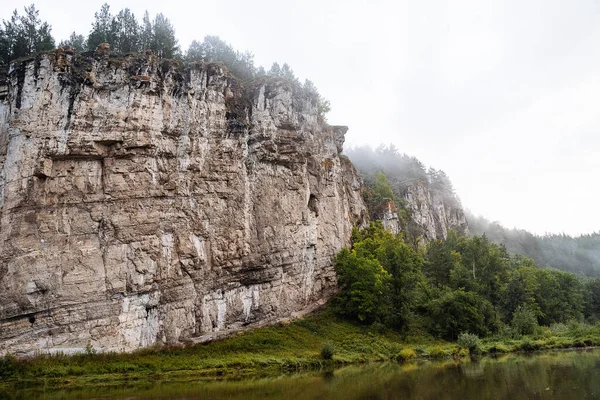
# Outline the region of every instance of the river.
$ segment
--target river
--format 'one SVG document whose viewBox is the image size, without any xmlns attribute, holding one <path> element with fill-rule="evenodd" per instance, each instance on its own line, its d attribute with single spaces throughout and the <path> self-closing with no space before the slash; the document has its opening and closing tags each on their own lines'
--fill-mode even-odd
<svg viewBox="0 0 600 400">
<path fill-rule="evenodd" d="M 386 363 L 344 367 L 337 369 L 259 379 L 174 382 L 134 383 L 124 387 L 107 388 L 103 387 L 71 390 L 27 389 L 8 394 L 9 398 L 20 399 L 125 399 L 130 400 L 153 399 L 245 399 L 291 399 L 296 400 L 315 399 L 468 399 L 600 399 L 600 349 L 546 352 L 531 354 L 513 354 L 468 361 L 425 361 L 409 364 Z"/>
</svg>

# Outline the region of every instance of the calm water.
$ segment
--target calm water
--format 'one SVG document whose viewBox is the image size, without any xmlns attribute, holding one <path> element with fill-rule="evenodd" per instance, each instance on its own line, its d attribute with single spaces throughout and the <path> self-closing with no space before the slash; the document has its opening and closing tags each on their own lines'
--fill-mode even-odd
<svg viewBox="0 0 600 400">
<path fill-rule="evenodd" d="M 340 369 L 272 378 L 237 381 L 203 381 L 171 383 L 166 382 L 109 389 L 103 388 L 88 388 L 84 390 L 60 391 L 31 390 L 8 394 L 0 392 L 0 397 L 7 396 L 16 399 L 205 399 L 344 399 L 536 399 L 600 399 L 600 349 L 582 351 L 549 352 L 532 355 L 509 355 L 497 358 L 483 358 L 478 361 L 464 362 L 425 362 L 407 365 L 387 364 L 376 364 L 346 367 Z"/>
</svg>

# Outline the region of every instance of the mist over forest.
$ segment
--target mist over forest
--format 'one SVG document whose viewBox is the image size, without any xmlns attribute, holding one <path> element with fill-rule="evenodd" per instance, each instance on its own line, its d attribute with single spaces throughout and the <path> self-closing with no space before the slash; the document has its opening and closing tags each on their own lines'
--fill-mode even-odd
<svg viewBox="0 0 600 400">
<path fill-rule="evenodd" d="M 372 184 L 378 172 L 383 172 L 387 177 L 397 196 L 402 196 L 409 186 L 418 182 L 433 190 L 437 190 L 445 194 L 446 199 L 459 203 L 459 200 L 449 178 L 444 171 L 435 169 L 431 167 L 427 168 L 418 158 L 400 152 L 395 145 L 381 145 L 374 149 L 368 146 L 351 147 L 343 150 L 360 172 L 367 185 Z"/>
<path fill-rule="evenodd" d="M 509 229 L 496 222 L 492 222 L 481 216 L 476 216 L 466 210 L 470 232 L 474 235 L 484 235 L 492 242 L 503 245 L 513 254 L 521 254 L 534 260 L 538 265 L 568 271 L 580 275 L 600 277 L 600 233 L 585 234 L 575 237 L 564 234 L 547 234 L 542 236 L 536 235 L 522 229 Z"/>
<path fill-rule="evenodd" d="M 540 236 L 522 229 L 509 229 L 496 222 L 492 222 L 481 216 L 477 216 L 466 210 L 465 212 L 469 226 L 469 231 L 472 236 L 486 236 L 491 242 L 505 246 L 508 252 L 525 256 L 534 260 L 538 266 L 568 271 L 582 276 L 600 277 L 600 233 L 585 234 L 575 237 L 564 234 L 548 234 Z M 442 192 L 446 201 L 460 205 L 459 195 L 455 192 L 451 180 L 444 171 L 428 168 L 417 158 L 400 152 L 394 145 L 381 145 L 374 149 L 368 146 L 363 146 L 346 149 L 345 153 L 361 173 L 367 187 L 374 187 L 377 173 L 382 172 L 386 175 L 395 194 L 401 198 L 408 187 L 418 181 L 433 190 Z"/>
</svg>

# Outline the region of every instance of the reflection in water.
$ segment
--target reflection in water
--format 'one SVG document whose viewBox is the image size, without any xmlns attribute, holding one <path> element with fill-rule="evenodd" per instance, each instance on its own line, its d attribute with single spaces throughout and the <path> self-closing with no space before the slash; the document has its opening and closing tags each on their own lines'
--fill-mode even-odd
<svg viewBox="0 0 600 400">
<path fill-rule="evenodd" d="M 508 355 L 497 358 L 486 357 L 476 361 L 458 363 L 453 361 L 437 362 L 425 362 L 410 365 L 378 364 L 345 367 L 341 369 L 264 379 L 229 381 L 162 382 L 109 389 L 103 388 L 89 388 L 85 390 L 57 391 L 31 390 L 14 393 L 0 393 L 0 398 L 77 399 L 127 399 L 131 400 L 172 398 L 181 399 L 292 399 L 296 400 L 313 399 L 509 399 L 600 399 L 600 348 L 595 350 L 550 352 L 533 355 Z"/>
</svg>

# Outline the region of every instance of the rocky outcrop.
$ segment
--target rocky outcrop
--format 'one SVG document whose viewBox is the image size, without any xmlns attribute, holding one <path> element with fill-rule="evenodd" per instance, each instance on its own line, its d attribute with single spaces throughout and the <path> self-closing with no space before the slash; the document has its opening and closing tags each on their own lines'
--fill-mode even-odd
<svg viewBox="0 0 600 400">
<path fill-rule="evenodd" d="M 350 240 L 352 225 L 362 221 L 366 214 L 360 193 L 360 181 L 351 163 L 339 157 L 347 128 L 327 126 L 319 120 L 316 104 L 286 79 L 260 79 L 242 84 L 220 65 L 199 63 L 185 68 L 152 55 L 119 57 L 105 52 L 74 56 L 61 49 L 15 65 L 0 93 L 0 313 L 0 354 L 79 349 L 89 343 L 98 350 L 128 351 L 153 344 L 205 340 L 224 333 L 289 317 L 322 303 L 334 292 L 336 281 L 331 259 Z"/>
<path fill-rule="evenodd" d="M 460 235 L 469 235 L 468 223 L 463 209 L 459 200 L 455 194 L 433 188 L 420 180 L 415 180 L 403 188 L 401 197 L 404 201 L 407 212 L 406 218 L 399 218 L 398 211 L 393 202 L 389 201 L 386 207 L 373 218 L 381 219 L 385 228 L 394 233 L 408 231 L 411 236 L 420 238 L 420 242 L 446 238 L 449 230 L 454 230 Z"/>
<path fill-rule="evenodd" d="M 460 235 L 468 235 L 468 225 L 464 211 L 458 198 L 452 193 L 431 188 L 419 180 L 407 187 L 404 197 L 410 211 L 411 219 L 421 231 L 424 241 L 439 239 L 445 239 L 449 230 L 453 229 Z"/>
</svg>

